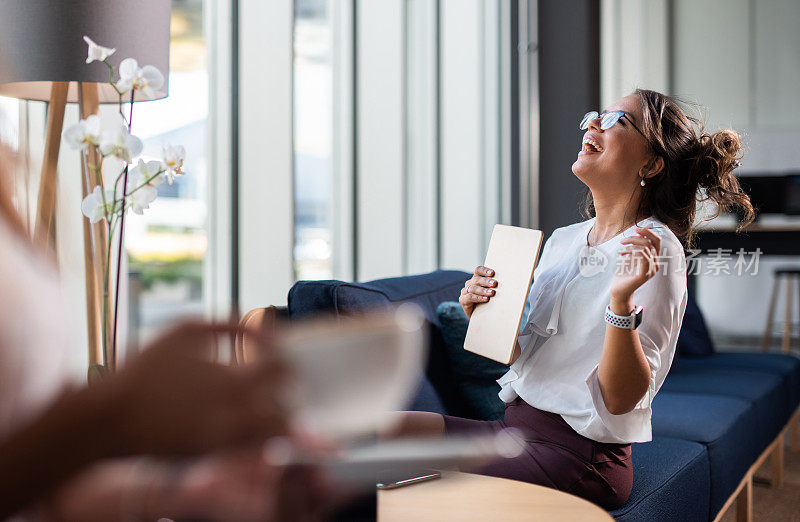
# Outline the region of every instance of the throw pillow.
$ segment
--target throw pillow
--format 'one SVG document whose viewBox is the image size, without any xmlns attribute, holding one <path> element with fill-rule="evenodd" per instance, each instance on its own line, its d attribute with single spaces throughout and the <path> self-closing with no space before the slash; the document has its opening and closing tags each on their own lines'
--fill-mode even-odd
<svg viewBox="0 0 800 522">
<path fill-rule="evenodd" d="M 677 351 L 679 355 L 694 356 L 708 356 L 714 354 L 714 349 L 712 341 L 702 314 L 691 292 L 688 295 L 688 299 L 682 324 L 677 343 Z"/>
<path fill-rule="evenodd" d="M 439 304 L 436 311 L 441 327 L 442 335 L 455 381 L 455 387 L 469 408 L 473 418 L 484 420 L 497 420 L 503 417 L 505 405 L 498 395 L 500 388 L 496 381 L 508 371 L 508 366 L 465 350 L 464 345 L 469 320 L 458 302 L 447 301 Z"/>
</svg>

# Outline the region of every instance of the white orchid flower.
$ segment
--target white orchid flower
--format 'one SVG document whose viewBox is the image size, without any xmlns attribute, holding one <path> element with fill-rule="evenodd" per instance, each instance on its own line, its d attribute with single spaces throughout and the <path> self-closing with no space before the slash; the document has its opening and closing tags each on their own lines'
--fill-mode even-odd
<svg viewBox="0 0 800 522">
<path fill-rule="evenodd" d="M 119 72 L 120 78 L 115 85 L 120 92 L 125 93 L 132 89 L 140 92 L 147 98 L 153 98 L 155 94 L 154 90 L 160 89 L 164 82 L 164 78 L 162 74 L 156 67 L 149 65 L 139 68 L 138 63 L 134 58 L 127 58 L 120 63 L 119 68 Z"/>
<path fill-rule="evenodd" d="M 81 204 L 81 211 L 89 219 L 92 224 L 106 218 L 106 214 L 114 211 L 114 198 L 113 191 L 109 189 L 105 189 L 105 204 L 103 197 L 103 192 L 100 186 L 95 186 L 94 191 L 84 198 Z"/>
<path fill-rule="evenodd" d="M 162 159 L 165 169 L 165 173 L 167 180 L 170 185 L 172 184 L 175 176 L 185 174 L 182 170 L 185 157 L 185 148 L 182 146 L 174 146 L 168 145 L 162 149 Z"/>
<path fill-rule="evenodd" d="M 131 200 L 131 208 L 134 213 L 141 215 L 157 197 L 157 186 L 164 182 L 164 176 L 160 173 L 163 171 L 161 162 L 157 161 L 153 161 L 145 162 L 140 159 L 138 165 L 129 172 L 129 184 L 128 189 Z"/>
<path fill-rule="evenodd" d="M 97 44 L 84 34 L 83 38 L 88 46 L 88 55 L 86 61 L 86 65 L 94 61 L 105 61 L 110 56 L 115 53 L 116 49 L 104 47 Z"/>
<path fill-rule="evenodd" d="M 132 159 L 140 154 L 143 148 L 143 143 L 139 138 L 133 135 L 129 134 L 128 128 L 121 123 L 117 128 L 103 132 L 99 150 L 103 156 L 113 155 L 126 162 L 130 163 Z"/>
<path fill-rule="evenodd" d="M 142 216 L 144 209 L 148 209 L 150 204 L 157 198 L 157 189 L 154 187 L 149 185 L 145 185 L 132 194 L 130 198 L 131 202 L 130 205 L 133 212 Z"/>
<path fill-rule="evenodd" d="M 84 150 L 89 146 L 98 146 L 100 139 L 100 120 L 99 116 L 95 114 L 65 129 L 62 135 L 63 140 L 73 149 L 78 150 Z"/>
<path fill-rule="evenodd" d="M 155 187 L 163 183 L 164 179 L 163 173 L 164 169 L 160 161 L 144 161 L 140 158 L 138 163 L 129 173 L 129 185 L 134 189 L 139 186 L 146 183 L 147 185 Z"/>
</svg>

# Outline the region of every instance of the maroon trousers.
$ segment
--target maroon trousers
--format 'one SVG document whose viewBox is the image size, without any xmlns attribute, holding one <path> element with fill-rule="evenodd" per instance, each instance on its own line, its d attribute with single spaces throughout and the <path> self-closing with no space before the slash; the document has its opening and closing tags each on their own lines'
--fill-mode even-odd
<svg viewBox="0 0 800 522">
<path fill-rule="evenodd" d="M 557 489 L 579 496 L 610 510 L 620 507 L 627 499 L 631 490 L 633 477 L 630 444 L 601 443 L 580 435 L 558 414 L 537 409 L 518 398 L 506 407 L 504 421 L 480 421 L 448 416 L 444 416 L 446 434 L 453 435 L 487 433 L 496 432 L 507 427 L 517 428 L 523 433 L 526 443 L 524 452 L 516 458 L 500 459 L 474 471 L 481 474 L 523 481 Z"/>
</svg>

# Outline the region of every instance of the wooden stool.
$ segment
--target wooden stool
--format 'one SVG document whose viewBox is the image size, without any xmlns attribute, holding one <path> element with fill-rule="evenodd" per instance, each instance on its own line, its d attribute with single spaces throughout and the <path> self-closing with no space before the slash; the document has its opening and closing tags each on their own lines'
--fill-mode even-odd
<svg viewBox="0 0 800 522">
<path fill-rule="evenodd" d="M 761 346 L 763 352 L 767 352 L 771 341 L 773 326 L 773 317 L 779 289 L 780 281 L 784 280 L 785 296 L 785 309 L 782 333 L 782 351 L 784 354 L 789 353 L 792 328 L 799 324 L 792 321 L 792 306 L 793 298 L 792 283 L 796 282 L 800 290 L 800 267 L 783 267 L 774 269 L 774 275 L 773 284 L 767 316 L 766 326 Z"/>
</svg>

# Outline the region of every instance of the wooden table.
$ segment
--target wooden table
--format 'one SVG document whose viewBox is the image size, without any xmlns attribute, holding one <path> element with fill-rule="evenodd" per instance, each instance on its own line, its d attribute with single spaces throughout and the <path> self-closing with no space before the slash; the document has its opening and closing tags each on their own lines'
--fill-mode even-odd
<svg viewBox="0 0 800 522">
<path fill-rule="evenodd" d="M 522 482 L 453 471 L 442 471 L 443 478 L 395 489 L 378 491 L 378 522 L 434 521 L 538 521 L 599 521 L 608 522 L 613 520 L 607 512 L 598 506 L 576 496 L 550 488 Z"/>
</svg>

